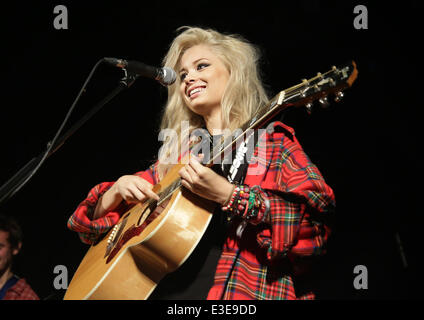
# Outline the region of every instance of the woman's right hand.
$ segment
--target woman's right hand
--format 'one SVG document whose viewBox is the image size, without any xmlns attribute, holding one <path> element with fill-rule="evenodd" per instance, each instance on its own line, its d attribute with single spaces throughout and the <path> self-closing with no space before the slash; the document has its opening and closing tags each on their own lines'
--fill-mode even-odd
<svg viewBox="0 0 424 320">
<path fill-rule="evenodd" d="M 124 200 L 128 203 L 134 203 L 141 202 L 149 198 L 159 200 L 159 196 L 154 192 L 152 191 L 153 185 L 144 179 L 134 175 L 124 175 L 118 179 L 112 187 L 112 192 L 114 192 L 118 195 Z"/>
<path fill-rule="evenodd" d="M 104 216 L 108 212 L 114 210 L 124 199 L 128 204 L 141 202 L 149 198 L 159 200 L 159 197 L 156 193 L 152 191 L 153 185 L 144 179 L 134 175 L 124 175 L 117 180 L 114 184 L 98 201 L 92 219 L 94 220 Z"/>
</svg>

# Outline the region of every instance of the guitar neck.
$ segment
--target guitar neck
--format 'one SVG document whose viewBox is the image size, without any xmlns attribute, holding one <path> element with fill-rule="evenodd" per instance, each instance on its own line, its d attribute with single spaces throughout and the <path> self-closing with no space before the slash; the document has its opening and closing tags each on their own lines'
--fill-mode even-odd
<svg viewBox="0 0 424 320">
<path fill-rule="evenodd" d="M 356 63 L 353 61 L 342 68 L 338 68 L 334 66 L 328 71 L 323 74 L 319 73 L 314 77 L 308 80 L 304 79 L 301 83 L 280 92 L 272 98 L 266 106 L 258 109 L 257 113 L 251 120 L 244 124 L 238 132 L 229 137 L 219 146 L 216 151 L 214 147 L 212 159 L 206 165 L 210 167 L 215 163 L 222 163 L 216 161 L 222 159 L 222 156 L 233 150 L 238 144 L 255 130 L 263 128 L 280 113 L 292 107 L 306 106 L 309 113 L 312 103 L 317 99 L 323 107 L 328 104 L 328 96 L 335 93 L 335 101 L 338 103 L 343 95 L 343 90 L 351 86 L 357 77 L 358 71 L 356 67 Z"/>
</svg>

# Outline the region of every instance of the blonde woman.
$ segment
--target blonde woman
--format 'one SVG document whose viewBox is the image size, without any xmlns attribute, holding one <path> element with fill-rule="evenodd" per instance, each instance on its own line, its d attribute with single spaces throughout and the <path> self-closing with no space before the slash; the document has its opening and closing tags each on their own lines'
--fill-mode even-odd
<svg viewBox="0 0 424 320">
<path fill-rule="evenodd" d="M 280 122 L 273 122 L 271 132 L 263 133 L 258 139 L 253 152 L 257 159 L 256 166 L 262 170 L 248 171 L 252 165 L 247 160 L 237 167 L 219 165 L 214 169 L 202 165 L 202 156 L 192 156 L 186 165 L 179 171 L 182 186 L 201 197 L 217 202 L 217 209 L 208 228 L 199 244 L 189 258 L 178 270 L 164 278 L 150 298 L 159 299 L 311 299 L 316 297 L 311 287 L 298 287 L 315 257 L 324 253 L 330 230 L 324 222 L 335 206 L 333 191 L 325 182 L 320 172 L 307 156 L 298 142 L 292 129 Z M 148 170 L 121 177 L 115 182 L 101 183 L 94 187 L 69 219 L 68 228 L 78 232 L 83 242 L 91 243 L 112 227 L 131 204 L 143 201 L 148 198 L 159 199 L 151 187 L 160 181 L 174 162 L 169 160 L 172 155 L 186 153 L 184 142 L 196 130 L 203 129 L 212 143 L 216 137 L 226 136 L 250 120 L 259 109 L 266 106 L 268 99 L 259 77 L 257 66 L 259 55 L 255 47 L 239 35 L 227 35 L 213 30 L 189 27 L 184 27 L 173 41 L 164 60 L 164 66 L 173 68 L 178 74 L 176 83 L 169 86 L 167 102 L 162 119 L 161 129 L 175 132 L 176 139 L 164 142 L 157 160 Z"/>
</svg>

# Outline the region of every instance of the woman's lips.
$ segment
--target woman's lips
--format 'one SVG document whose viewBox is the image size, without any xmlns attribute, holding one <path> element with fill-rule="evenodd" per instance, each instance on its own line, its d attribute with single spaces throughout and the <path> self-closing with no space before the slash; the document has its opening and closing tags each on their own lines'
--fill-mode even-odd
<svg viewBox="0 0 424 320">
<path fill-rule="evenodd" d="M 196 86 L 194 87 L 189 89 L 187 93 L 187 94 L 189 98 L 193 98 L 197 96 L 203 91 L 204 91 L 205 87 L 206 86 Z"/>
</svg>

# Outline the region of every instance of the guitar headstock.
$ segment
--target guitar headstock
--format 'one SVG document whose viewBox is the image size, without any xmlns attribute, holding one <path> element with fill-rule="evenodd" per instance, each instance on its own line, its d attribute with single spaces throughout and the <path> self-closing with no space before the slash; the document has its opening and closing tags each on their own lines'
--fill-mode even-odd
<svg viewBox="0 0 424 320">
<path fill-rule="evenodd" d="M 341 67 L 337 67 L 333 66 L 330 70 L 324 73 L 319 73 L 314 77 L 308 80 L 304 79 L 301 84 L 285 90 L 280 93 L 284 96 L 279 99 L 280 104 L 294 106 L 305 106 L 308 112 L 311 112 L 313 102 L 318 100 L 319 104 L 324 108 L 329 105 L 329 97 L 333 96 L 335 102 L 340 102 L 344 95 L 343 90 L 351 86 L 356 79 L 358 74 L 356 64 L 354 61 Z"/>
<path fill-rule="evenodd" d="M 250 121 L 243 125 L 243 130 L 250 128 L 258 128 L 262 126 L 280 112 L 290 107 L 305 106 L 309 114 L 312 110 L 312 105 L 317 99 L 322 107 L 327 107 L 329 104 L 329 97 L 334 96 L 334 102 L 340 102 L 343 96 L 343 90 L 351 86 L 356 79 L 358 74 L 355 61 L 353 61 L 341 67 L 333 67 L 328 71 L 323 74 L 319 73 L 314 77 L 308 80 L 304 79 L 301 83 L 297 85 L 282 91 L 272 98 L 267 106 L 258 110 L 256 115 Z"/>
</svg>

